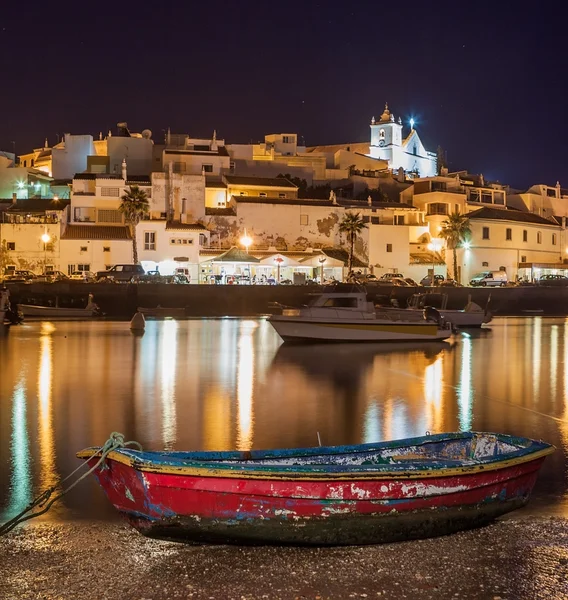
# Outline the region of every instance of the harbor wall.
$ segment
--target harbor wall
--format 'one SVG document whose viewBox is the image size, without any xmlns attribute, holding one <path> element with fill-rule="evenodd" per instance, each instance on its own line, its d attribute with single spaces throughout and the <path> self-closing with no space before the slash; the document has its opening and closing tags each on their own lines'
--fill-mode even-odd
<svg viewBox="0 0 568 600">
<path fill-rule="evenodd" d="M 41 304 L 54 304 L 56 297 L 61 306 L 85 306 L 89 292 L 93 295 L 95 301 L 107 316 L 118 318 L 130 318 L 139 307 L 184 307 L 188 317 L 251 316 L 274 312 L 274 303 L 291 306 L 301 305 L 308 301 L 309 295 L 327 289 L 317 285 L 291 286 L 178 285 L 166 284 L 90 284 L 78 282 L 66 283 L 8 284 L 13 303 Z M 510 288 L 440 288 L 448 297 L 448 308 L 463 308 L 470 299 L 484 308 L 489 301 L 489 310 L 495 315 L 568 315 L 568 288 L 527 286 Z M 367 292 L 374 301 L 384 303 L 396 298 L 400 306 L 406 306 L 406 299 L 419 289 L 390 286 L 367 285 Z"/>
</svg>

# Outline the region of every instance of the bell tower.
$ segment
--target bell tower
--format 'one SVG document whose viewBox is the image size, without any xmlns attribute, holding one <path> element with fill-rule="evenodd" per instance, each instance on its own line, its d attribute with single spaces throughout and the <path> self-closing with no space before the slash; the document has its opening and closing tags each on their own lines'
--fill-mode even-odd
<svg viewBox="0 0 568 600">
<path fill-rule="evenodd" d="M 402 124 L 400 118 L 396 123 L 394 115 L 390 111 L 388 107 L 388 103 L 385 103 L 385 108 L 378 121 L 373 117 L 370 124 L 371 132 L 370 156 L 377 159 L 388 160 L 390 164 L 400 151 L 402 143 Z"/>
</svg>

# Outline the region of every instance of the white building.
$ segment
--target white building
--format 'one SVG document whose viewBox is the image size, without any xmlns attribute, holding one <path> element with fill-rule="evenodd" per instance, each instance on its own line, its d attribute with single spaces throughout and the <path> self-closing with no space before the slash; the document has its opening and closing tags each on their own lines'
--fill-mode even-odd
<svg viewBox="0 0 568 600">
<path fill-rule="evenodd" d="M 427 151 L 412 123 L 410 131 L 407 136 L 403 138 L 403 127 L 401 119 L 395 120 L 395 116 L 390 111 L 385 103 L 385 109 L 377 122 L 373 116 L 371 123 L 371 139 L 369 153 L 371 157 L 387 161 L 390 169 L 395 171 L 401 168 L 406 172 L 416 173 L 422 177 L 434 176 L 437 172 L 437 158 L 436 153 Z"/>
</svg>

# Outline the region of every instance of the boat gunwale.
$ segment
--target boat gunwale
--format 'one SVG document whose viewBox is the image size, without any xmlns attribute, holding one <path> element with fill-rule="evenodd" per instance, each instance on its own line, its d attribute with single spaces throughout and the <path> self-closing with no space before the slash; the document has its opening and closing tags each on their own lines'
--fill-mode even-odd
<svg viewBox="0 0 568 600">
<path fill-rule="evenodd" d="M 499 434 L 475 432 L 466 432 L 450 436 L 442 434 L 370 444 L 347 446 L 335 446 L 247 452 L 143 452 L 127 449 L 117 449 L 108 454 L 109 458 L 139 471 L 151 473 L 210 478 L 270 479 L 287 480 L 316 481 L 404 479 L 423 479 L 475 474 L 481 472 L 500 470 L 534 461 L 554 452 L 556 447 L 541 441 Z M 430 465 L 426 468 L 420 466 L 420 459 L 416 459 L 415 468 L 409 463 L 391 464 L 347 465 L 314 464 L 300 465 L 255 465 L 254 461 L 266 460 L 272 458 L 294 458 L 331 455 L 345 455 L 378 450 L 393 449 L 439 442 L 473 438 L 475 436 L 494 436 L 499 441 L 518 446 L 521 441 L 529 444 L 500 458 L 491 456 L 475 459 L 475 463 L 456 465 L 443 464 Z M 78 452 L 77 458 L 90 459 L 100 452 L 100 447 L 91 447 Z M 178 458 L 178 464 L 170 459 L 176 459 L 175 454 L 186 456 L 191 453 L 192 458 Z M 170 457 L 169 462 L 164 454 Z"/>
</svg>

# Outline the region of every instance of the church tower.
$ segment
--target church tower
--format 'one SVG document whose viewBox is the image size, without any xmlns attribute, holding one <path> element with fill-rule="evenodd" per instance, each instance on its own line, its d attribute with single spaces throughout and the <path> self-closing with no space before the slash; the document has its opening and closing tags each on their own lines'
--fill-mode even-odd
<svg viewBox="0 0 568 600">
<path fill-rule="evenodd" d="M 390 111 L 386 102 L 385 109 L 377 122 L 373 116 L 370 124 L 371 132 L 370 155 L 371 157 L 383 160 L 388 160 L 390 164 L 397 159 L 401 149 L 402 143 L 402 124 L 400 118 L 396 123 L 394 115 Z"/>
</svg>

